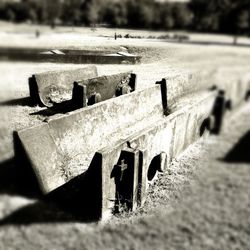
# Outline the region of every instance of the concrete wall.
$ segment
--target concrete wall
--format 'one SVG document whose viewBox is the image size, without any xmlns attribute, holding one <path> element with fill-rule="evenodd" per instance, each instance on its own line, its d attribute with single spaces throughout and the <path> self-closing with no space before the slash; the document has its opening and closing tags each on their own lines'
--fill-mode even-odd
<svg viewBox="0 0 250 250">
<path fill-rule="evenodd" d="M 126 140 L 119 142 L 121 143 L 112 144 L 98 151 L 98 153 L 102 155 L 102 190 L 99 191 L 103 193 L 101 211 L 102 219 L 109 217 L 112 213 L 114 206 L 116 191 L 116 186 L 114 178 L 111 177 L 111 173 L 118 161 L 122 150 L 126 150 L 128 146 L 127 142 L 134 146 L 134 150 L 139 150 L 142 154 L 142 165 L 139 175 L 142 177 L 138 184 L 142 192 L 139 203 L 142 204 L 145 200 L 147 187 L 149 181 L 147 175 L 150 164 L 155 157 L 163 152 L 166 154 L 165 169 L 168 167 L 173 158 L 178 157 L 188 146 L 201 137 L 200 129 L 205 119 L 209 117 L 214 103 L 215 93 L 211 92 L 212 93 L 202 93 L 200 97 L 196 96 L 193 102 L 179 110 L 168 116 L 164 117 L 152 126 L 150 125 L 149 127 L 130 135 Z"/>
<path fill-rule="evenodd" d="M 221 69 L 217 71 L 215 79 L 215 82 L 219 89 L 223 89 L 225 91 L 225 95 L 226 99 L 231 100 L 232 104 L 232 107 L 236 107 L 242 103 L 242 102 L 245 98 L 247 93 L 250 89 L 250 75 L 248 72 L 247 75 L 244 71 L 240 70 L 237 70 Z"/>
<path fill-rule="evenodd" d="M 36 104 L 40 104 L 44 105 L 48 107 L 52 107 L 54 103 L 60 103 L 64 101 L 71 100 L 72 98 L 73 83 L 76 81 L 85 80 L 85 79 L 97 77 L 97 70 L 96 66 L 89 66 L 87 67 L 71 70 L 47 72 L 42 73 L 33 75 L 29 80 L 30 95 L 32 100 Z"/>
<path fill-rule="evenodd" d="M 191 71 L 178 75 L 163 78 L 166 80 L 167 84 L 167 95 L 168 105 L 171 110 L 173 105 L 174 106 L 177 100 L 182 97 L 202 90 L 207 90 L 213 86 L 215 84 L 216 70 L 213 70 L 209 71 L 206 70 L 202 71 Z"/>
<path fill-rule="evenodd" d="M 126 72 L 107 76 L 103 76 L 92 78 L 77 82 L 74 83 L 73 95 L 72 100 L 72 105 L 76 104 L 75 105 L 80 108 L 87 106 L 87 99 L 89 99 L 93 93 L 92 94 L 93 90 L 94 87 L 96 93 L 100 94 L 101 100 L 102 101 L 104 101 L 111 98 L 116 96 L 116 91 L 118 86 L 124 82 L 129 88 L 131 84 L 132 85 L 130 89 L 131 92 L 133 92 L 135 87 L 136 75 L 131 76 L 132 72 L 130 71 L 131 72 Z"/>
<path fill-rule="evenodd" d="M 148 120 L 155 122 L 162 117 L 161 99 L 160 86 L 154 86 L 151 88 L 108 100 L 86 108 L 81 109 L 51 120 L 47 123 L 31 128 L 19 131 L 18 134 L 24 148 L 32 163 L 32 166 L 40 181 L 41 187 L 45 193 L 49 192 L 78 175 L 86 171 L 96 151 L 101 148 L 115 141 L 125 139 L 132 131 L 136 130 L 143 125 L 148 124 Z M 130 131 L 125 131 L 126 127 L 130 127 Z"/>
<path fill-rule="evenodd" d="M 64 63 L 85 64 L 135 64 L 140 62 L 141 58 L 140 56 L 120 54 L 116 51 L 90 51 L 82 50 L 84 51 L 78 50 L 60 50 L 66 54 L 59 54 L 45 53 L 50 49 L 46 48 L 33 49 L 29 48 L 17 48 L 19 49 L 11 48 L 0 48 L 0 59 L 17 61 L 46 62 Z"/>
<path fill-rule="evenodd" d="M 112 173 L 121 159 L 122 152 L 127 151 L 134 156 L 136 165 L 133 166 L 133 177 L 132 198 L 133 208 L 144 202 L 149 180 L 149 171 L 157 173 L 159 166 L 152 165 L 155 159 L 164 153 L 166 157 L 162 169 L 166 169 L 174 158 L 179 156 L 188 146 L 201 137 L 204 132 L 204 124 L 210 117 L 218 91 L 207 90 L 216 83 L 219 88 L 225 89 L 227 97 L 232 99 L 233 103 L 239 105 L 243 101 L 245 93 L 249 88 L 248 76 L 239 78 L 239 73 L 231 72 L 232 76 L 229 82 L 223 81 L 223 77 L 219 78 L 216 73 L 208 80 L 204 79 L 205 75 L 185 78 L 168 78 L 165 96 L 168 104 L 170 103 L 171 111 L 169 115 L 164 115 L 162 101 L 162 85 L 158 85 L 139 91 L 115 98 L 110 99 L 92 106 L 78 110 L 62 116 L 53 118 L 49 121 L 38 126 L 26 129 L 18 132 L 20 142 L 37 176 L 42 190 L 47 193 L 60 188 L 84 173 L 91 178 L 85 181 L 93 184 L 98 181 L 96 193 L 101 193 L 98 197 L 98 214 L 103 220 L 112 213 L 117 199 L 117 183 Z M 98 180 L 94 177 L 98 175 Z"/>
</svg>

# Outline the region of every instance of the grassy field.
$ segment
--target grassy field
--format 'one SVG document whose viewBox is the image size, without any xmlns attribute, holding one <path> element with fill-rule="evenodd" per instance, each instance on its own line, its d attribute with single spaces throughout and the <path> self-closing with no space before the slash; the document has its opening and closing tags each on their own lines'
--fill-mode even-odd
<svg viewBox="0 0 250 250">
<path fill-rule="evenodd" d="M 120 249 L 250 249 L 249 233 L 250 235 L 250 198 L 249 191 L 250 179 L 249 164 L 229 164 L 220 160 L 250 128 L 249 105 L 239 111 L 228 123 L 223 134 L 218 138 L 211 137 L 206 142 L 201 141 L 189 148 L 182 157 L 174 161 L 166 174 L 160 176 L 154 185 L 150 187 L 146 204 L 134 214 L 123 214 L 104 225 L 96 223 L 87 223 L 76 221 L 74 217 L 30 194 L 33 190 L 25 190 L 19 175 L 21 167 L 14 164 L 13 159 L 12 132 L 41 122 L 45 118 L 40 115 L 29 115 L 42 109 L 38 107 L 29 107 L 25 101 L 25 97 L 29 96 L 27 79 L 31 74 L 56 69 L 77 68 L 83 65 L 48 63 L 6 62 L 1 61 L 0 66 L 0 82 L 1 86 L 0 99 L 1 104 L 0 138 L 0 249 Z M 138 75 L 138 88 L 146 88 L 163 77 L 180 74 L 191 70 L 206 71 L 226 68 L 248 72 L 250 68 L 249 62 L 250 48 L 243 46 L 231 46 L 232 37 L 191 34 L 191 39 L 198 41 L 209 41 L 210 45 L 171 43 L 156 39 L 113 39 L 113 33 L 160 36 L 166 32 L 156 32 L 124 30 L 115 30 L 100 28 L 94 31 L 89 28 L 80 28 L 60 27 L 53 31 L 47 27 L 38 27 L 23 25 L 17 27 L 10 24 L 2 24 L 0 32 L 0 46 L 14 46 L 58 48 L 101 49 L 126 49 L 131 52 L 142 56 L 142 65 L 97 65 L 99 75 L 132 70 Z M 36 40 L 34 33 L 39 28 L 42 36 Z M 241 39 L 243 45 L 249 43 L 248 39 Z"/>
</svg>

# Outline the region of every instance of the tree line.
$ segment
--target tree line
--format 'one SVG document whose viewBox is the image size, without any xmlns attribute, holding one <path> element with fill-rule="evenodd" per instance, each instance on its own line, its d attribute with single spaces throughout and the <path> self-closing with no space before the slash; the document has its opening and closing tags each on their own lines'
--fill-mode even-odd
<svg viewBox="0 0 250 250">
<path fill-rule="evenodd" d="M 16 22 L 23 22 L 28 21 L 32 23 L 56 25 L 105 25 L 113 27 L 140 28 L 168 30 L 175 29 L 182 29 L 200 31 L 239 34 L 249 34 L 250 20 L 250 0 L 192 0 L 187 3 L 175 2 L 177 3 L 161 2 L 150 0 L 57 0 L 23 0 L 19 2 L 8 2 L 0 3 L 0 18 L 6 20 Z"/>
</svg>

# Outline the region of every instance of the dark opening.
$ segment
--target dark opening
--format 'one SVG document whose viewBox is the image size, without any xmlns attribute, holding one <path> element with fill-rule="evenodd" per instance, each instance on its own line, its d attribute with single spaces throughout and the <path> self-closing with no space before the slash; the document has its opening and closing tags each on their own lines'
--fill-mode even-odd
<svg viewBox="0 0 250 250">
<path fill-rule="evenodd" d="M 206 118 L 202 123 L 200 127 L 200 136 L 204 136 L 203 135 L 207 129 L 208 132 L 209 130 L 210 132 L 211 123 L 210 118 Z"/>
<path fill-rule="evenodd" d="M 250 129 L 239 141 L 227 154 L 224 158 L 224 161 L 230 163 L 250 163 Z"/>
<path fill-rule="evenodd" d="M 212 114 L 214 117 L 214 121 L 213 128 L 211 128 L 211 133 L 216 134 L 216 135 L 220 134 L 221 129 L 226 108 L 225 91 L 223 90 L 219 90 L 218 95 L 215 100 L 212 112 Z"/>
<path fill-rule="evenodd" d="M 227 110 L 231 111 L 232 109 L 232 99 L 231 101 L 230 99 L 226 101 L 225 106 L 226 110 Z"/>
<path fill-rule="evenodd" d="M 158 155 L 154 157 L 151 162 L 148 169 L 147 176 L 148 180 L 151 181 L 152 181 L 155 176 L 157 172 L 161 167 L 161 155 Z"/>
<path fill-rule="evenodd" d="M 246 93 L 245 98 L 245 99 L 247 102 L 250 96 L 250 91 L 249 89 Z"/>
</svg>

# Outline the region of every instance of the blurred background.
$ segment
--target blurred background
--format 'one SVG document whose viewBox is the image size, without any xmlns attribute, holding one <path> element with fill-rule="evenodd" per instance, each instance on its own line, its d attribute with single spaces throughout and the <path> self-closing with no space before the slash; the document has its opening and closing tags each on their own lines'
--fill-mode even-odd
<svg viewBox="0 0 250 250">
<path fill-rule="evenodd" d="M 99 26 L 129 28 L 138 28 L 168 30 L 178 30 L 183 29 L 187 30 L 233 34 L 240 34 L 249 35 L 250 15 L 250 0 L 209 0 L 211 1 L 203 0 L 52 0 L 0 0 L 0 19 L 11 22 L 19 23 L 24 22 L 32 24 L 50 24 L 52 28 L 59 25 L 78 26 Z"/>
<path fill-rule="evenodd" d="M 249 78 L 250 38 L 250 0 L 98 0 L 0 0 L 0 200 L 0 250 L 5 249 L 153 249 L 198 249 L 250 249 L 250 194 L 249 149 L 250 106 L 249 102 L 237 115 L 227 122 L 225 131 L 218 140 L 211 136 L 205 145 L 202 141 L 196 144 L 187 151 L 183 158 L 175 161 L 166 174 L 160 176 L 156 183 L 149 188 L 146 205 L 132 214 L 123 214 L 104 226 L 84 220 L 80 221 L 72 214 L 45 200 L 34 186 L 35 179 L 29 178 L 22 166 L 15 161 L 13 141 L 13 132 L 41 124 L 49 116 L 42 112 L 47 108 L 30 105 L 28 79 L 34 74 L 51 71 L 76 69 L 90 63 L 83 60 L 91 53 L 98 55 L 113 55 L 118 52 L 141 57 L 140 64 L 106 64 L 101 62 L 97 64 L 98 75 L 108 75 L 131 71 L 137 74 L 137 89 L 143 89 L 153 85 L 162 78 L 180 76 L 195 72 L 207 78 L 209 83 L 213 82 L 213 76 L 218 75 L 221 82 L 237 85 Z M 240 159 L 226 163 L 228 153 L 236 151 Z"/>
</svg>

